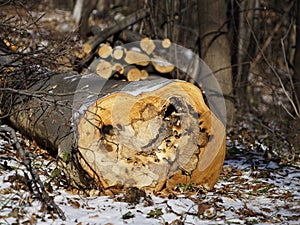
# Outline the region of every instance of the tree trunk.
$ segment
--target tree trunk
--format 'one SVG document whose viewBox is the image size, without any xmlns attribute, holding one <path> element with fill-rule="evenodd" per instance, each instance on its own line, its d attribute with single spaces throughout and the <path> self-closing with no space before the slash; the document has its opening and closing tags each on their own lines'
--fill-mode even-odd
<svg viewBox="0 0 300 225">
<path fill-rule="evenodd" d="M 300 57 L 300 31 L 299 27 L 300 23 L 300 3 L 298 0 L 296 3 L 297 8 L 297 12 L 296 27 L 297 27 L 296 32 L 296 44 L 294 62 L 294 73 L 293 77 L 294 93 L 294 101 L 297 108 L 298 112 L 295 112 L 296 117 L 296 121 L 292 121 L 290 124 L 289 134 L 290 140 L 295 150 L 298 155 L 300 154 L 300 124 L 300 115 L 299 117 L 300 109 L 300 63 L 299 65 Z"/>
<path fill-rule="evenodd" d="M 258 20 L 260 12 L 259 8 L 260 4 L 260 1 L 242 1 L 238 6 L 239 16 L 238 39 L 238 47 L 237 58 L 238 68 L 237 75 L 235 81 L 236 92 L 238 105 L 245 111 L 249 110 L 249 103 L 252 96 L 247 93 L 249 88 L 248 80 L 250 71 L 250 63 L 252 59 L 256 57 L 257 51 L 257 43 L 255 42 L 255 38 L 251 32 L 251 28 L 254 34 L 257 34 L 259 29 L 259 24 Z"/>
<path fill-rule="evenodd" d="M 77 0 L 73 10 L 73 17 L 75 20 L 79 27 L 79 33 L 81 37 L 86 38 L 89 31 L 90 31 L 89 22 L 89 18 L 93 10 L 96 8 L 98 0 Z"/>
<path fill-rule="evenodd" d="M 171 190 L 178 184 L 188 184 L 201 185 L 208 189 L 212 189 L 217 180 L 223 164 L 225 153 L 225 129 L 223 125 L 208 108 L 205 104 L 201 92 L 197 87 L 190 83 L 182 81 L 159 78 L 134 82 L 108 81 L 93 74 L 82 76 L 71 72 L 64 74 L 57 74 L 41 79 L 29 89 L 25 91 L 14 91 L 20 94 L 16 99 L 11 110 L 12 114 L 9 119 L 16 128 L 34 139 L 57 155 L 60 164 L 72 183 L 79 187 L 92 188 L 103 188 L 136 186 L 154 191 Z"/>
<path fill-rule="evenodd" d="M 232 100 L 233 95 L 232 84 L 232 72 L 231 68 L 230 47 L 227 37 L 226 12 L 226 5 L 225 1 L 219 0 L 212 1 L 206 0 L 198 0 L 199 14 L 199 33 L 201 40 L 201 57 L 207 64 L 214 73 L 220 85 L 224 95 L 226 104 L 227 112 L 227 122 L 229 125 L 233 123 L 234 115 L 234 106 Z"/>
<path fill-rule="evenodd" d="M 297 27 L 296 32 L 296 45 L 294 61 L 294 67 L 295 73 L 293 77 L 293 81 L 295 89 L 295 102 L 298 107 L 298 110 L 300 110 L 300 66 L 299 62 L 300 58 L 300 30 L 298 26 L 300 25 L 300 3 L 298 0 L 297 2 L 297 18 L 296 23 Z"/>
</svg>

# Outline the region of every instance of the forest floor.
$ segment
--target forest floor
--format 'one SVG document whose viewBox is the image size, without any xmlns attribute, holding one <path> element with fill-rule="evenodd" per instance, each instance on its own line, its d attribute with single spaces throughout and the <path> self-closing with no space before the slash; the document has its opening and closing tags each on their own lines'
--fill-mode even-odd
<svg viewBox="0 0 300 225">
<path fill-rule="evenodd" d="M 174 224 L 300 224 L 300 165 L 295 164 L 291 165 L 266 160 L 262 153 L 230 139 L 226 140 L 228 152 L 220 178 L 214 189 L 208 192 L 198 189 L 192 185 L 186 187 L 178 185 L 177 192 L 178 196 L 170 195 L 167 199 L 150 194 L 133 204 L 122 200 L 122 194 L 113 197 L 103 196 L 87 196 L 75 194 L 67 190 L 63 178 L 57 177 L 55 162 L 46 152 L 40 149 L 32 142 L 18 135 L 18 139 L 23 147 L 30 155 L 32 167 L 41 178 L 49 194 L 54 200 L 57 205 L 64 213 L 66 217 L 65 222 L 56 214 L 43 207 L 36 193 L 31 192 L 27 177 L 28 172 L 23 165 L 17 152 L 9 140 L 2 135 L 0 142 L 0 224 L 103 224 Z"/>
</svg>

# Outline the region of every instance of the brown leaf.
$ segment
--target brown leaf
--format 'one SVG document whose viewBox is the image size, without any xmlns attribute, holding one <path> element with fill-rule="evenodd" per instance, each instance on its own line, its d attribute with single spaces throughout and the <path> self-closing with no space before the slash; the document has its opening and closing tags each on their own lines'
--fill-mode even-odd
<svg viewBox="0 0 300 225">
<path fill-rule="evenodd" d="M 258 184 L 252 187 L 253 191 L 256 191 L 264 185 L 260 183 L 261 184 Z"/>
<path fill-rule="evenodd" d="M 80 203 L 79 202 L 75 200 L 76 201 L 69 199 L 68 202 L 73 208 L 80 208 Z"/>
<path fill-rule="evenodd" d="M 95 215 L 88 216 L 91 218 L 98 218 L 100 216 L 97 214 Z"/>
<path fill-rule="evenodd" d="M 266 212 L 271 213 L 273 211 L 271 209 L 267 208 L 261 208 L 261 210 Z"/>
<path fill-rule="evenodd" d="M 243 209 L 240 209 L 240 212 L 245 216 L 253 217 L 258 215 L 257 214 L 257 213 L 247 207 L 247 205 L 245 204 Z"/>
<path fill-rule="evenodd" d="M 13 208 L 11 212 L 10 212 L 8 216 L 11 217 L 18 218 L 19 210 L 19 208 Z"/>
<path fill-rule="evenodd" d="M 242 171 L 238 170 L 237 169 L 236 174 L 238 176 L 240 176 L 244 173 Z"/>
<path fill-rule="evenodd" d="M 205 203 L 202 203 L 198 204 L 198 214 L 201 215 L 205 212 L 205 210 L 209 209 L 211 206 L 209 204 Z"/>
<path fill-rule="evenodd" d="M 169 224 L 172 225 L 184 225 L 184 222 L 180 221 L 182 220 L 177 219 L 173 221 Z"/>
</svg>

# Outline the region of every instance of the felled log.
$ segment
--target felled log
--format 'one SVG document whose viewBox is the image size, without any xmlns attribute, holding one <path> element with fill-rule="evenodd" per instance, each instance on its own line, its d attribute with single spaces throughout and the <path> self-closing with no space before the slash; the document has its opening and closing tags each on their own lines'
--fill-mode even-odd
<svg viewBox="0 0 300 225">
<path fill-rule="evenodd" d="M 32 137 L 39 143 L 53 150 L 70 181 L 81 187 L 97 188 L 127 187 L 132 186 L 139 187 L 153 191 L 170 190 L 179 184 L 189 184 L 200 185 L 208 189 L 212 188 L 217 181 L 225 157 L 225 129 L 223 125 L 205 104 L 201 91 L 195 85 L 183 81 L 158 78 L 134 82 L 107 81 L 94 74 L 83 76 L 73 73 L 51 75 L 39 80 L 27 90 L 19 92 L 10 108 L 13 113 L 9 118 L 12 124 L 21 131 Z"/>
<path fill-rule="evenodd" d="M 131 50 L 128 50 L 126 53 L 124 60 L 127 64 L 131 65 L 133 64 L 142 66 L 146 66 L 150 63 L 150 59 L 149 56 L 143 53 L 138 51 L 135 49 Z"/>
<path fill-rule="evenodd" d="M 72 107 L 75 91 L 78 85 L 81 76 L 75 73 L 51 74 L 41 77 L 41 79 L 36 79 L 36 83 L 31 85 L 31 88 L 26 90 L 17 90 L 10 88 L 4 88 L 0 87 L 1 94 L 6 97 L 1 99 L 1 113 L 8 115 L 8 119 L 11 125 L 18 130 L 24 135 L 35 140 L 39 145 L 47 149 L 51 155 L 57 157 L 60 166 L 67 176 L 70 183 L 79 188 L 85 188 L 92 189 L 97 188 L 96 183 L 86 173 L 81 167 L 77 159 L 76 152 L 76 142 L 74 138 L 74 131 L 72 125 Z"/>
<path fill-rule="evenodd" d="M 107 39 L 107 38 L 116 33 L 137 22 L 150 14 L 148 9 L 141 9 L 135 12 L 136 13 L 131 14 L 122 20 L 118 22 L 112 26 L 105 29 L 97 34 L 84 44 L 83 47 L 84 52 L 89 53 L 93 51 L 99 44 Z"/>
<path fill-rule="evenodd" d="M 150 46 L 154 44 L 152 39 L 152 42 L 151 39 L 142 35 L 139 34 L 131 30 L 125 29 L 127 30 L 123 30 L 119 35 L 118 38 L 124 42 L 127 43 L 140 41 L 141 46 L 142 50 L 144 48 L 148 48 L 146 46 L 149 45 L 149 42 L 150 42 Z M 161 43 L 161 46 L 156 46 L 155 47 L 159 47 L 166 48 L 164 49 L 170 48 L 171 44 L 172 44 L 170 39 L 168 38 L 164 38 Z M 151 51 L 147 54 L 149 54 L 153 53 L 153 51 Z M 143 47 L 144 43 L 146 43 L 146 44 L 145 47 Z M 150 41 L 148 42 L 147 44 L 147 41 Z M 152 46 L 153 47 L 155 46 Z"/>
<path fill-rule="evenodd" d="M 125 70 L 123 65 L 119 63 L 115 63 L 112 68 L 114 73 L 116 73 L 120 75 L 124 74 L 124 72 Z"/>
<path fill-rule="evenodd" d="M 126 29 L 124 30 L 119 34 L 118 39 L 119 39 L 124 42 L 126 43 L 139 41 L 143 38 L 145 37 L 131 30 Z"/>
<path fill-rule="evenodd" d="M 78 130 L 78 147 L 80 152 L 81 164 L 86 171 L 97 181 L 98 185 L 107 188 L 120 185 L 125 186 L 134 186 L 147 188 L 158 191 L 164 188 L 172 189 L 179 183 L 184 183 L 188 182 L 211 189 L 217 180 L 224 159 L 225 149 L 225 131 L 223 125 L 210 111 L 204 103 L 200 90 L 190 83 L 179 81 L 172 81 L 164 79 L 156 79 L 149 81 L 140 81 L 132 83 L 119 83 L 114 90 L 109 90 L 110 94 L 100 98 L 88 107 L 82 118 L 79 119 Z"/>
<path fill-rule="evenodd" d="M 112 74 L 113 78 L 121 79 L 125 79 L 128 81 L 133 81 L 144 80 L 148 78 L 149 77 L 149 73 L 145 69 L 141 69 L 141 70 L 134 66 L 130 65 L 124 67 L 122 64 L 118 63 L 114 63 L 112 66 Z"/>
<path fill-rule="evenodd" d="M 97 74 L 101 77 L 105 79 L 109 79 L 113 73 L 113 65 L 109 62 L 105 60 L 99 59 L 94 59 L 94 60 L 89 67 L 89 70 L 96 73 Z"/>
<path fill-rule="evenodd" d="M 117 60 L 121 60 L 125 54 L 126 50 L 125 48 L 124 50 L 124 48 L 120 46 L 116 46 L 113 50 L 112 55 L 113 59 Z"/>
<path fill-rule="evenodd" d="M 149 74 L 147 70 L 143 69 L 141 71 L 141 79 L 144 80 L 148 78 L 149 76 Z"/>
<path fill-rule="evenodd" d="M 112 54 L 113 50 L 111 46 L 107 43 L 106 43 L 102 45 L 101 45 L 98 50 L 98 53 L 99 57 L 103 58 L 107 58 Z"/>
<path fill-rule="evenodd" d="M 147 37 L 142 36 L 135 32 L 130 30 L 124 30 L 119 34 L 118 38 L 124 42 L 126 43 L 135 42 L 140 42 L 140 46 L 142 50 L 143 50 L 149 55 L 150 55 L 155 52 L 154 51 L 155 47 L 157 49 L 161 48 L 166 49 L 170 48 L 171 44 L 172 44 L 170 40 L 171 39 L 166 38 L 162 40 L 161 45 L 162 46 L 156 46 L 153 40 Z"/>
<path fill-rule="evenodd" d="M 149 75 L 147 71 L 145 70 L 141 70 L 135 67 L 130 66 L 126 66 L 125 69 L 125 70 L 124 74 L 128 82 L 129 81 L 137 81 L 147 79 Z"/>
<path fill-rule="evenodd" d="M 166 48 L 170 48 L 171 44 L 171 43 L 170 39 L 166 38 L 164 39 L 163 39 L 162 43 L 162 47 L 168 49 Z"/>
<path fill-rule="evenodd" d="M 155 55 L 154 55 L 151 60 L 151 62 L 156 71 L 160 73 L 169 73 L 173 71 L 175 67 L 175 66 L 162 57 Z"/>
<path fill-rule="evenodd" d="M 149 64 L 149 61 L 141 61 L 137 60 L 133 58 L 127 58 L 128 62 L 132 63 L 124 66 L 120 63 L 117 62 L 117 63 L 106 61 L 102 59 L 95 59 L 89 67 L 89 71 L 93 72 L 97 74 L 101 77 L 105 79 L 110 79 L 112 76 L 117 75 L 121 75 L 129 81 L 137 81 L 142 79 L 146 79 L 149 75 L 149 73 L 144 69 L 141 70 L 131 64 L 140 65 L 144 65 Z M 132 56 L 129 52 L 129 57 L 133 57 Z M 144 59 L 149 60 L 149 58 Z"/>
<path fill-rule="evenodd" d="M 151 39 L 147 37 L 142 39 L 141 39 L 140 43 L 141 49 L 149 55 L 152 54 L 156 46 L 155 45 L 152 39 Z"/>
</svg>

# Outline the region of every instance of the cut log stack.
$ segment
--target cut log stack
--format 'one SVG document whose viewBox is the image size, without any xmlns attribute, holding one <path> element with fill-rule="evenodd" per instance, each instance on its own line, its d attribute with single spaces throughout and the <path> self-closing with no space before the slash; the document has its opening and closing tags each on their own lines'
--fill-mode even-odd
<svg viewBox="0 0 300 225">
<path fill-rule="evenodd" d="M 112 78 L 124 79 L 128 81 L 135 81 L 145 79 L 151 74 L 169 74 L 174 70 L 174 66 L 166 59 L 159 56 L 155 49 L 167 49 L 171 47 L 171 41 L 167 38 L 162 41 L 161 46 L 156 46 L 153 40 L 148 37 L 145 37 L 125 28 L 149 15 L 149 10 L 141 9 L 108 28 L 104 29 L 103 31 L 99 31 L 83 45 L 83 51 L 89 60 L 93 54 L 95 58 L 89 66 L 89 71 L 97 73 L 101 77 L 107 79 L 114 79 Z M 119 42 L 124 43 L 139 42 L 139 45 L 134 47 L 128 47 L 126 44 L 122 46 L 118 45 L 112 46 L 107 42 L 106 43 L 108 37 L 115 34 L 119 32 L 118 39 L 115 43 Z"/>
<path fill-rule="evenodd" d="M 110 56 L 111 56 L 113 50 L 111 46 L 107 43 L 100 45 L 99 50 L 98 48 L 98 53 L 99 57 L 105 59 L 109 57 Z"/>
<path fill-rule="evenodd" d="M 112 48 L 109 43 L 101 44 L 99 47 L 95 58 L 89 67 L 89 71 L 97 73 L 101 77 L 106 79 L 115 78 L 122 78 L 128 81 L 134 81 L 146 79 L 151 74 L 167 74 L 171 73 L 175 69 L 174 65 L 162 57 L 158 56 L 155 50 L 156 46 L 153 40 L 147 37 L 140 39 L 139 46 L 134 47 L 118 46 Z M 161 46 L 156 47 L 168 48 L 172 45 L 169 39 L 164 39 Z M 136 33 L 135 38 L 139 37 Z"/>
</svg>

